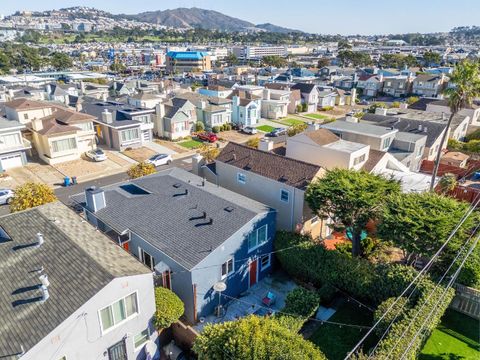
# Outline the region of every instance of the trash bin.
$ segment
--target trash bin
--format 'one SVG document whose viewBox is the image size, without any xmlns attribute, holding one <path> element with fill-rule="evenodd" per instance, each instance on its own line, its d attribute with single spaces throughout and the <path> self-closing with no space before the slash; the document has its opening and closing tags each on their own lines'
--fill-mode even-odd
<svg viewBox="0 0 480 360">
<path fill-rule="evenodd" d="M 72 185 L 76 185 L 77 183 L 77 177 L 76 176 L 72 176 L 71 181 L 72 181 Z"/>
<path fill-rule="evenodd" d="M 64 186 L 66 187 L 70 186 L 70 179 L 67 175 L 65 178 L 64 176 Z"/>
</svg>

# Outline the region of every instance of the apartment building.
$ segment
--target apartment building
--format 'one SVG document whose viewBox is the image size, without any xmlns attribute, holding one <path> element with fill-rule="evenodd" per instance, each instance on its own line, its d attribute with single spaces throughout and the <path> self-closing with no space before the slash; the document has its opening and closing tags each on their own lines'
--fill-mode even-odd
<svg viewBox="0 0 480 360">
<path fill-rule="evenodd" d="M 288 50 L 286 46 L 242 46 L 240 47 L 233 47 L 232 51 L 239 59 L 248 60 L 257 60 L 261 59 L 265 56 L 275 56 L 286 57 L 288 54 Z"/>
<path fill-rule="evenodd" d="M 166 55 L 166 70 L 171 73 L 194 72 L 211 70 L 211 61 L 209 53 L 196 51 L 191 52 L 187 51 L 169 51 Z"/>
</svg>

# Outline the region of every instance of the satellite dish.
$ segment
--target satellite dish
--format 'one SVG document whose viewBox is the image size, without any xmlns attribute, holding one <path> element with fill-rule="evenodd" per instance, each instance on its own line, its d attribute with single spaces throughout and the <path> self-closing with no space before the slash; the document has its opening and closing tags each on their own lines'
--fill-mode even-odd
<svg viewBox="0 0 480 360">
<path fill-rule="evenodd" d="M 217 292 L 222 292 L 226 290 L 227 289 L 227 285 L 223 282 L 218 282 L 213 285 L 213 289 Z"/>
</svg>

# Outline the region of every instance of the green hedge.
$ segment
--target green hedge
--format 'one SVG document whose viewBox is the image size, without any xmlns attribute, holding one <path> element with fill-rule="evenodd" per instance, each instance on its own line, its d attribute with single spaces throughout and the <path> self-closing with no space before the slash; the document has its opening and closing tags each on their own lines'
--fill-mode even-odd
<svg viewBox="0 0 480 360">
<path fill-rule="evenodd" d="M 332 285 L 339 288 L 355 297 L 377 304 L 391 297 L 398 296 L 401 292 L 415 276 L 417 272 L 413 268 L 401 265 L 374 265 L 364 259 L 356 258 L 334 251 L 326 250 L 323 246 L 313 243 L 309 236 L 294 234 L 286 232 L 278 232 L 274 248 L 278 251 L 277 256 L 284 269 L 293 276 L 307 283 L 312 283 L 315 287 L 320 288 L 326 284 Z M 280 250 L 294 246 L 295 247 L 286 251 Z"/>
<path fill-rule="evenodd" d="M 309 290 L 302 287 L 297 287 L 288 293 L 285 300 L 285 306 L 278 315 L 275 316 L 278 321 L 284 326 L 295 332 L 298 332 L 306 321 L 316 313 L 320 303 L 320 296 L 314 291 Z"/>
<path fill-rule="evenodd" d="M 183 315 L 184 311 L 184 305 L 180 298 L 170 290 L 166 288 L 160 287 L 155 287 L 155 295 L 156 311 L 154 317 L 154 323 L 158 329 L 167 328 L 173 323 L 179 320 L 179 318 Z"/>
</svg>

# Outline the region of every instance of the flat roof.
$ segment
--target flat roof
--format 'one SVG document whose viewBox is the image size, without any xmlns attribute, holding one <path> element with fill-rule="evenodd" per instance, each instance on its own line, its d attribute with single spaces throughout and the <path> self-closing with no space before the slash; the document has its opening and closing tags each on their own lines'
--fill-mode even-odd
<svg viewBox="0 0 480 360">
<path fill-rule="evenodd" d="M 323 147 L 332 149 L 343 152 L 352 153 L 368 147 L 369 145 L 347 141 L 345 140 L 339 140 L 323 146 Z"/>
<path fill-rule="evenodd" d="M 327 129 L 332 131 L 345 132 L 358 134 L 377 137 L 381 137 L 386 135 L 398 133 L 398 129 L 393 129 L 389 127 L 385 127 L 374 125 L 367 124 L 363 123 L 356 123 L 339 120 L 326 124 L 320 126 Z"/>
</svg>

